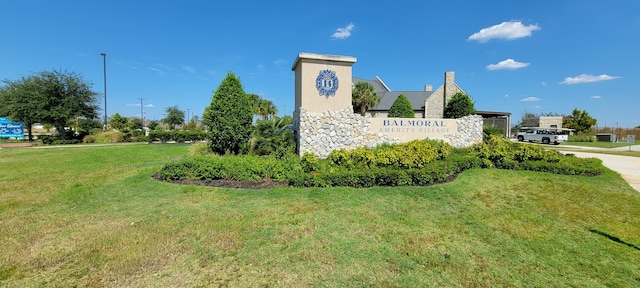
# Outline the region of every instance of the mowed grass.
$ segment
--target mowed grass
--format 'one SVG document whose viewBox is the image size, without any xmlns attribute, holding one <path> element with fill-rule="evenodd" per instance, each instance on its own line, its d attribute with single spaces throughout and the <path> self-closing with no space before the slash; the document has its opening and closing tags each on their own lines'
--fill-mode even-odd
<svg viewBox="0 0 640 288">
<path fill-rule="evenodd" d="M 588 142 L 574 142 L 568 141 L 566 142 L 562 142 L 561 146 L 580 146 L 584 147 L 601 148 L 616 148 L 623 147 L 631 145 L 640 145 L 640 140 L 636 140 L 633 144 L 629 144 L 625 139 L 624 141 L 618 142 L 606 142 L 602 141 Z"/>
<path fill-rule="evenodd" d="M 13 148 L 0 150 L 0 286 L 15 287 L 260 287 L 490 287 L 503 286 L 526 287 L 640 287 L 640 195 L 612 171 L 596 177 L 573 177 L 542 173 L 491 169 L 465 171 L 453 182 L 427 187 L 355 188 L 285 188 L 258 190 L 229 189 L 158 182 L 150 177 L 164 163 L 188 153 L 188 146 L 139 144 L 75 148 Z"/>
</svg>

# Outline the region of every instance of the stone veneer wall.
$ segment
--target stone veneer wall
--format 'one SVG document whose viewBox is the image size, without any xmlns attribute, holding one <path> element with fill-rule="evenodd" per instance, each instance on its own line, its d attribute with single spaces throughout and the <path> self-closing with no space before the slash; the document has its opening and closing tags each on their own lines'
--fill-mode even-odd
<svg viewBox="0 0 640 288">
<path fill-rule="evenodd" d="M 311 152 L 322 158 L 327 157 L 333 150 L 344 149 L 350 150 L 362 147 L 373 147 L 385 143 L 400 143 L 405 141 L 398 139 L 392 139 L 382 133 L 377 133 L 370 131 L 371 118 L 353 113 L 353 108 L 349 106 L 337 111 L 327 111 L 320 113 L 312 113 L 303 108 L 294 112 L 294 125 L 297 136 L 298 151 L 301 156 L 306 152 Z M 482 141 L 482 116 L 473 115 L 457 119 L 457 133 L 445 136 L 444 141 L 455 147 L 467 147 Z"/>
</svg>

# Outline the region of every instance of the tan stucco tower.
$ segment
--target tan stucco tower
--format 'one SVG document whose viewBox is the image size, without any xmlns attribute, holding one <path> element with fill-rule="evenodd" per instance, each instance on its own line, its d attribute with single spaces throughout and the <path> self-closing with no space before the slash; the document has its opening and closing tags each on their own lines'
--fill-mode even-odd
<svg viewBox="0 0 640 288">
<path fill-rule="evenodd" d="M 356 57 L 334 55 L 307 53 L 303 52 L 299 54 L 294 63 L 292 69 L 295 73 L 295 111 L 299 113 L 301 108 L 313 113 L 317 113 L 334 110 L 339 110 L 351 105 L 352 81 L 352 66 L 356 61 Z"/>
<path fill-rule="evenodd" d="M 308 116 L 318 114 L 348 109 L 352 112 L 352 105 L 351 101 L 352 95 L 352 66 L 356 61 L 356 57 L 300 52 L 291 68 L 295 73 L 295 108 L 293 112 L 294 124 L 298 152 L 301 156 L 306 151 L 313 151 L 315 144 L 314 136 L 317 136 L 318 132 L 301 126 L 301 122 L 308 121 Z"/>
</svg>

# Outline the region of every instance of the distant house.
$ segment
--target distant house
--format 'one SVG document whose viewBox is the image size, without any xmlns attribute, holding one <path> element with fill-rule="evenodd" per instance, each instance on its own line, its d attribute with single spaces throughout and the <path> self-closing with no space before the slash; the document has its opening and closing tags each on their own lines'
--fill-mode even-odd
<svg viewBox="0 0 640 288">
<path fill-rule="evenodd" d="M 532 127 L 553 128 L 562 128 L 563 116 L 531 116 L 523 119 L 523 127 Z"/>
<path fill-rule="evenodd" d="M 443 113 L 446 103 L 452 96 L 458 92 L 464 92 L 455 82 L 455 73 L 451 71 L 445 73 L 444 83 L 434 91 L 431 84 L 426 84 L 424 91 L 392 91 L 377 75 L 373 81 L 355 77 L 353 79 L 353 85 L 360 82 L 366 82 L 373 85 L 376 93 L 381 96 L 381 100 L 379 104 L 369 109 L 367 115 L 374 117 L 387 117 L 389 110 L 393 103 L 400 94 L 404 94 L 412 105 L 416 118 L 443 118 Z"/>
<path fill-rule="evenodd" d="M 352 79 L 353 85 L 360 82 L 366 82 L 372 85 L 376 93 L 381 96 L 381 100 L 378 105 L 372 107 L 367 111 L 367 115 L 374 117 L 387 117 L 390 108 L 398 96 L 402 94 L 406 96 L 414 109 L 414 114 L 416 118 L 443 118 L 446 103 L 458 92 L 464 92 L 461 87 L 456 84 L 455 79 L 455 72 L 449 71 L 444 73 L 444 83 L 434 90 L 432 84 L 426 84 L 423 91 L 393 91 L 377 76 L 372 80 L 354 77 Z M 500 112 L 478 111 L 477 114 L 483 117 L 485 125 L 494 125 L 503 129 L 505 135 L 510 135 L 511 120 L 510 119 L 511 113 L 507 112 Z"/>
</svg>

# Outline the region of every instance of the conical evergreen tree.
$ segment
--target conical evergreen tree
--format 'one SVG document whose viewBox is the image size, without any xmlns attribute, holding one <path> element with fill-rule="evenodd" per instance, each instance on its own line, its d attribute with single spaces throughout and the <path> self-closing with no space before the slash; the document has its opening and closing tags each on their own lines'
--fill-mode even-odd
<svg viewBox="0 0 640 288">
<path fill-rule="evenodd" d="M 444 110 L 444 118 L 451 118 L 455 119 L 470 115 L 475 115 L 476 112 L 473 101 L 468 95 L 462 92 L 457 92 L 459 93 L 454 94 L 447 104 Z"/>
<path fill-rule="evenodd" d="M 388 117 L 395 118 L 415 118 L 414 110 L 411 104 L 406 96 L 402 94 L 400 94 L 393 103 L 389 110 Z"/>
<path fill-rule="evenodd" d="M 205 110 L 203 120 L 205 124 L 209 127 L 210 135 L 210 143 L 211 149 L 214 153 L 223 154 L 229 153 L 234 154 L 246 153 L 248 150 L 248 143 L 253 129 L 252 122 L 253 115 L 251 98 L 246 94 L 242 87 L 240 80 L 231 71 L 222 82 L 213 95 L 211 103 Z"/>
</svg>

